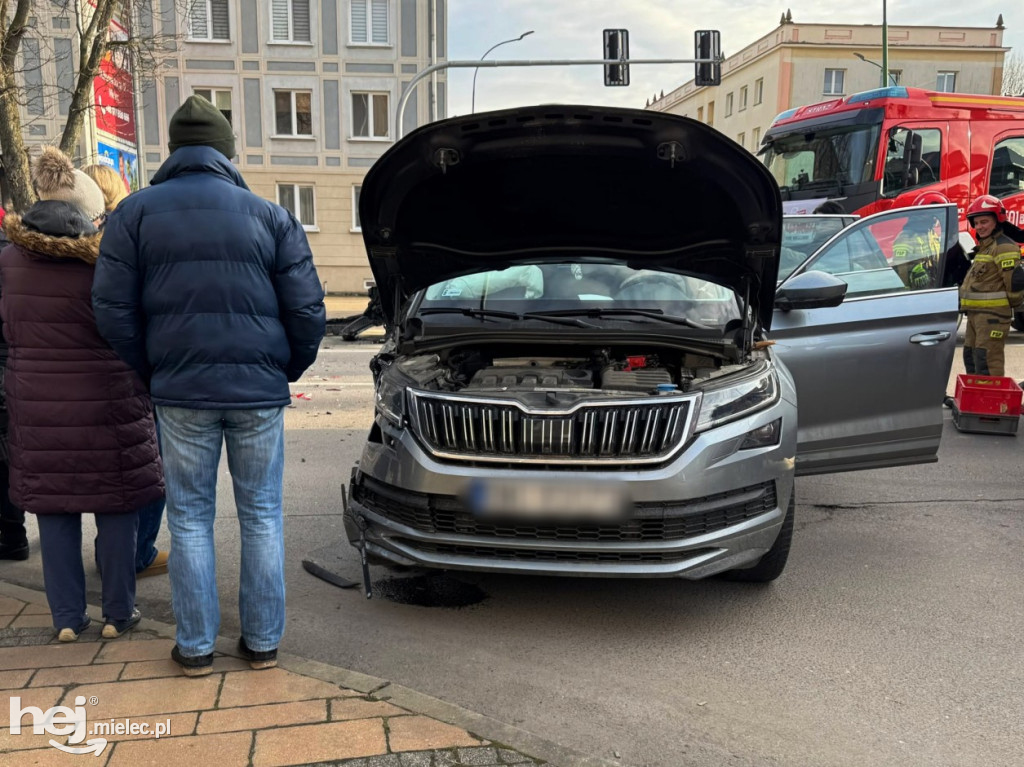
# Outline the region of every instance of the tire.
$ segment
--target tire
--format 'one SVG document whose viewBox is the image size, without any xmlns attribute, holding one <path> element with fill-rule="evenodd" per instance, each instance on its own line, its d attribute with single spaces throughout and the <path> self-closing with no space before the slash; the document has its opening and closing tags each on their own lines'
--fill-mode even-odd
<svg viewBox="0 0 1024 767">
<path fill-rule="evenodd" d="M 1016 312 L 1013 316 L 1011 323 L 1013 329 L 1024 332 L 1024 312 Z"/>
<path fill-rule="evenodd" d="M 786 515 L 782 527 L 776 540 L 772 546 L 754 566 L 747 568 L 727 571 L 721 575 L 724 579 L 736 582 L 759 583 L 768 583 L 778 578 L 784 570 L 787 562 L 792 540 L 795 514 L 795 490 L 791 495 Z"/>
</svg>

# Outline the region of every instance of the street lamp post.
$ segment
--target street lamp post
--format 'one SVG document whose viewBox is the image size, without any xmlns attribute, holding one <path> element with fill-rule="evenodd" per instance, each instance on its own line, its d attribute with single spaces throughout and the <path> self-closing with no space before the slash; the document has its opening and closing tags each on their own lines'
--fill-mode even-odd
<svg viewBox="0 0 1024 767">
<path fill-rule="evenodd" d="M 887 9 L 886 0 L 882 0 L 882 9 L 883 13 L 882 20 L 882 41 L 881 86 L 885 88 L 889 80 L 888 57 L 887 22 Z"/>
<path fill-rule="evenodd" d="M 490 48 L 482 55 L 480 60 L 483 61 L 489 53 L 498 47 L 506 44 L 522 40 L 525 37 L 535 32 L 533 30 L 529 30 L 517 37 L 497 43 Z M 474 72 L 472 88 L 471 107 L 471 113 L 475 113 L 475 90 L 477 74 L 480 68 L 476 68 Z"/>
<path fill-rule="evenodd" d="M 889 70 L 878 63 L 865 57 L 859 53 L 855 53 L 852 55 L 865 62 L 880 68 L 882 77 L 881 84 L 884 88 L 887 84 L 898 85 L 893 75 L 889 71 Z"/>
</svg>

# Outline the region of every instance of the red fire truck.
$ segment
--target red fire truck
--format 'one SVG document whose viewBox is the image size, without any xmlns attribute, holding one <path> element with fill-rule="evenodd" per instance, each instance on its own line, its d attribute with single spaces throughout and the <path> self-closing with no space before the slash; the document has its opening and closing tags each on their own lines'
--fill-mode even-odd
<svg viewBox="0 0 1024 767">
<path fill-rule="evenodd" d="M 941 191 L 960 208 L 961 230 L 968 228 L 963 214 L 974 197 L 989 193 L 1003 200 L 1010 221 L 1024 228 L 1024 98 L 937 92 L 898 86 L 878 89 L 781 112 L 766 133 L 759 153 L 779 184 L 787 212 L 808 212 L 825 199 L 836 199 L 848 213 L 864 215 L 910 205 L 924 191 Z"/>
</svg>

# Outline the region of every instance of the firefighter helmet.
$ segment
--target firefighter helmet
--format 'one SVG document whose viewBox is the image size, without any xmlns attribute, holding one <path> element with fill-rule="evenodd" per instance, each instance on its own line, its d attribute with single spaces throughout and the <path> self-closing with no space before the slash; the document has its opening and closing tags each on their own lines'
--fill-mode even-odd
<svg viewBox="0 0 1024 767">
<path fill-rule="evenodd" d="M 974 216 L 985 214 L 994 215 L 999 223 L 1003 223 L 1007 221 L 1005 208 L 999 199 L 992 195 L 983 195 L 976 198 L 967 209 L 966 217 L 970 222 Z"/>
<path fill-rule="evenodd" d="M 923 192 L 916 197 L 913 203 L 913 206 L 939 204 L 950 204 L 949 198 L 945 195 L 939 192 L 933 191 L 928 192 Z"/>
</svg>

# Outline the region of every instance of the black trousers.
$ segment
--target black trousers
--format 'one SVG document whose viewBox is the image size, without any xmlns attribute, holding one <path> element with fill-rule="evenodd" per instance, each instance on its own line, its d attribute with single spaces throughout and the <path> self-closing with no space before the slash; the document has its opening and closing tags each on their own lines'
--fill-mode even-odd
<svg viewBox="0 0 1024 767">
<path fill-rule="evenodd" d="M 6 461 L 0 461 L 0 543 L 12 546 L 17 546 L 27 543 L 24 512 L 11 503 L 8 493 L 9 489 L 9 467 Z"/>
<path fill-rule="evenodd" d="M 38 514 L 37 519 L 39 528 L 45 590 L 56 630 L 80 627 L 86 620 L 86 589 L 82 553 L 82 514 Z M 135 558 L 138 512 L 124 513 L 102 513 L 94 515 L 98 532 L 96 547 L 97 558 L 102 572 L 102 605 L 104 619 L 111 621 L 123 621 L 130 617 L 135 605 L 136 582 Z"/>
</svg>

